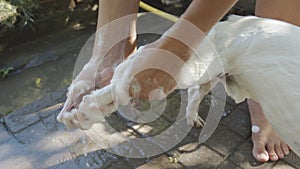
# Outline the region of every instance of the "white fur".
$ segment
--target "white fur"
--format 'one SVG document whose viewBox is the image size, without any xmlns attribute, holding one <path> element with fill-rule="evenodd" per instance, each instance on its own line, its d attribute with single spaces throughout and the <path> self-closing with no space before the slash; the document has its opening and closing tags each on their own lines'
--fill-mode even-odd
<svg viewBox="0 0 300 169">
<path fill-rule="evenodd" d="M 251 16 L 245 17 L 231 16 L 228 21 L 216 24 L 213 34 L 209 34 L 208 38 L 212 44 L 214 44 L 219 55 L 228 79 L 224 85 L 228 94 L 238 103 L 245 100 L 247 98 L 251 98 L 259 102 L 272 126 L 289 146 L 299 155 L 300 155 L 300 119 L 300 105 L 298 102 L 300 99 L 300 28 L 284 22 L 268 19 L 264 19 Z M 220 74 L 224 73 L 218 63 L 218 57 L 208 50 L 204 49 L 209 47 L 208 43 L 204 41 L 200 46 L 197 52 L 202 60 L 207 62 L 199 61 L 195 55 L 187 62 L 192 68 L 194 76 L 197 82 L 200 86 L 208 82 Z M 183 80 L 189 76 L 183 75 Z M 191 83 L 185 85 L 195 85 Z M 194 102 L 189 100 L 192 105 Z M 209 72 L 210 76 L 205 72 Z"/>
<path fill-rule="evenodd" d="M 186 88 L 196 85 L 200 86 L 200 93 L 196 93 L 195 87 L 190 89 L 189 100 L 187 117 L 189 124 L 193 122 L 197 124 L 201 123 L 198 118 L 197 111 L 198 104 L 210 88 L 201 91 L 212 80 L 220 76 L 227 75 L 227 81 L 224 85 L 228 94 L 238 103 L 243 101 L 247 98 L 251 98 L 260 103 L 268 119 L 273 127 L 289 146 L 300 156 L 300 117 L 300 87 L 300 28 L 287 23 L 270 19 L 259 18 L 252 16 L 247 17 L 231 16 L 228 21 L 217 23 L 213 29 L 208 35 L 208 39 L 201 43 L 197 51 L 198 56 L 194 55 L 187 62 L 187 69 L 183 69 L 180 78 L 180 88 Z M 100 100 L 105 97 L 97 92 L 93 92 L 90 97 L 94 97 Z M 86 116 L 91 117 L 93 112 L 88 109 L 79 111 Z M 127 68 L 130 59 L 120 64 L 121 68 Z M 90 127 L 95 121 L 85 121 Z M 114 110 L 109 108 L 108 112 L 102 112 L 107 115 Z M 212 49 L 210 43 L 215 46 L 215 53 Z M 113 83 L 121 83 L 114 78 Z M 128 85 L 128 81 L 118 85 Z M 113 98 L 109 98 L 104 102 L 109 102 Z M 124 101 L 127 102 L 129 98 L 127 96 Z M 118 76 L 123 75 L 119 71 Z M 84 108 L 84 104 L 80 107 Z"/>
</svg>

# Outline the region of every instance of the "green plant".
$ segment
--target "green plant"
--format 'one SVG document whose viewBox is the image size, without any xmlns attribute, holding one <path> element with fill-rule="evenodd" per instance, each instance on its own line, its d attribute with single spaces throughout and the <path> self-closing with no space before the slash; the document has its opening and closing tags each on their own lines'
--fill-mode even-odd
<svg viewBox="0 0 300 169">
<path fill-rule="evenodd" d="M 39 8 L 39 5 L 37 0 L 0 0 L 0 28 L 2 29 L 6 29 L 13 28 L 16 26 L 22 27 L 26 25 L 32 26 L 31 25 L 34 21 L 34 16 L 33 12 Z"/>
<path fill-rule="evenodd" d="M 15 70 L 14 69 L 13 67 L 8 67 L 6 68 L 2 68 L 0 71 L 1 76 L 2 74 L 2 78 L 8 77 L 7 76 L 11 70 Z"/>
<path fill-rule="evenodd" d="M 0 112 L 0 118 L 3 118 L 12 112 L 13 112 L 13 110 L 9 110 L 5 112 Z M 0 122 L 1 122 L 1 121 L 0 120 Z"/>
<path fill-rule="evenodd" d="M 17 7 L 13 5 L 6 1 L 2 0 L 0 0 L 0 20 L 1 26 L 5 26 L 11 28 L 13 27 L 13 23 L 15 23 L 17 15 Z"/>
</svg>

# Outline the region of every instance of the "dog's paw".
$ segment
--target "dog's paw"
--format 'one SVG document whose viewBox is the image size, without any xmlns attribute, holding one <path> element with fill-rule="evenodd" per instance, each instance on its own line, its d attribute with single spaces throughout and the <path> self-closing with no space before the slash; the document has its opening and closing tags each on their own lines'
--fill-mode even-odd
<svg viewBox="0 0 300 169">
<path fill-rule="evenodd" d="M 75 113 L 72 113 L 72 109 L 74 109 L 79 103 L 83 95 L 84 95 L 90 92 L 90 91 L 93 87 L 91 86 L 93 86 L 91 82 L 81 80 L 76 83 L 72 84 L 68 87 L 68 92 L 66 93 L 67 99 L 64 104 L 64 105 L 60 113 L 58 114 L 57 119 L 59 122 L 66 123 L 63 121 L 70 118 L 74 118 L 73 117 Z"/>
<path fill-rule="evenodd" d="M 188 125 L 195 127 L 202 127 L 204 126 L 204 122 L 205 122 L 198 114 L 197 112 L 191 113 L 190 112 L 186 114 L 187 122 Z"/>
<path fill-rule="evenodd" d="M 116 106 L 114 104 L 111 94 L 111 86 L 109 85 L 101 89 L 93 91 L 92 93 L 84 96 L 81 102 L 78 107 L 79 108 L 73 108 L 73 109 L 69 111 L 65 111 L 64 113 L 60 113 L 58 117 L 57 117 L 59 121 L 63 123 L 69 128 L 74 128 L 89 129 L 92 125 L 96 123 L 102 122 L 104 121 L 104 117 L 109 115 L 115 111 L 116 110 Z"/>
<path fill-rule="evenodd" d="M 93 91 L 92 93 L 83 97 L 82 101 L 79 105 L 79 109 L 76 111 L 77 115 L 77 119 L 78 119 L 82 129 L 86 129 L 90 128 L 93 124 L 97 123 L 102 122 L 106 119 L 103 117 L 108 116 L 116 110 L 116 106 L 114 104 L 111 94 L 111 90 L 110 85 L 101 89 Z"/>
<path fill-rule="evenodd" d="M 197 118 L 196 117 L 193 121 L 194 123 L 194 127 L 199 127 L 199 128 L 204 126 L 205 121 L 198 115 Z"/>
<path fill-rule="evenodd" d="M 84 93 L 90 89 L 93 85 L 93 83 L 88 81 L 85 81 L 81 80 L 76 83 L 72 84 L 68 87 L 67 97 L 73 97 L 78 98 Z"/>
<path fill-rule="evenodd" d="M 62 114 L 60 114 L 59 119 L 59 120 L 62 124 L 63 122 L 67 128 L 81 128 L 80 125 L 79 121 L 78 121 L 76 113 L 76 109 L 73 109 L 69 112 L 65 112 Z"/>
</svg>

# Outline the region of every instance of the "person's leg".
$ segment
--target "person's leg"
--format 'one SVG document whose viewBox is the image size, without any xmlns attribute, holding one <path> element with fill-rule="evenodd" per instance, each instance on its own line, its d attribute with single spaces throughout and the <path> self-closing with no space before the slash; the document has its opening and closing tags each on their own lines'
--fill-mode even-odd
<svg viewBox="0 0 300 169">
<path fill-rule="evenodd" d="M 260 131 L 256 133 L 252 132 L 253 149 L 252 151 L 254 158 L 261 162 L 265 162 L 271 160 L 271 161 L 275 161 L 284 157 L 284 156 L 289 154 L 289 148 L 281 139 L 272 128 L 272 127 L 265 116 L 262 109 L 259 104 L 260 103 L 255 102 L 254 100 L 248 99 L 248 104 L 251 118 L 251 122 L 252 126 L 258 126 Z"/>
<path fill-rule="evenodd" d="M 260 131 L 257 133 L 252 133 L 253 149 L 253 156 L 259 161 L 264 162 L 269 160 L 274 161 L 278 160 L 278 159 L 282 158 L 290 152 L 288 147 L 275 132 L 272 128 L 265 116 L 262 109 L 258 103 L 254 101 L 249 99 L 248 104 L 250 112 L 251 120 L 252 125 L 260 126 Z M 276 19 L 291 23 L 295 25 L 300 26 L 300 16 L 297 11 L 300 11 L 300 0 L 256 0 L 256 8 L 255 15 L 259 17 Z"/>
<path fill-rule="evenodd" d="M 300 26 L 300 17 L 299 13 L 300 9 L 300 1 L 298 0 L 256 0 L 256 4 L 255 15 L 259 17 L 276 19 L 279 20 L 287 22 L 295 25 Z"/>
</svg>

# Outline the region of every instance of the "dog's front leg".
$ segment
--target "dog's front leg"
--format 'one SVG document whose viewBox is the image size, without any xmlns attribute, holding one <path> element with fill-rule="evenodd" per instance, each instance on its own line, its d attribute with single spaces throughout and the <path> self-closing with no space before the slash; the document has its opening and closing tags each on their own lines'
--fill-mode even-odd
<svg viewBox="0 0 300 169">
<path fill-rule="evenodd" d="M 72 116 L 68 117 L 70 118 L 65 119 L 64 123 L 69 127 L 75 127 L 83 129 L 89 129 L 93 124 L 105 121 L 104 117 L 108 116 L 114 112 L 117 109 L 113 102 L 113 100 L 111 92 L 111 85 L 109 85 L 101 89 L 98 89 L 83 97 L 82 101 L 79 105 L 78 109 L 74 109 L 70 112 Z M 69 124 L 73 124 L 74 125 L 69 125 Z"/>
<path fill-rule="evenodd" d="M 188 88 L 188 101 L 187 105 L 186 112 L 187 123 L 192 126 L 201 127 L 203 127 L 204 123 L 204 121 L 198 114 L 199 105 L 204 97 L 206 95 L 213 89 L 219 81 L 221 80 L 217 77 L 212 80 L 204 84 L 192 86 L 193 87 Z"/>
</svg>

